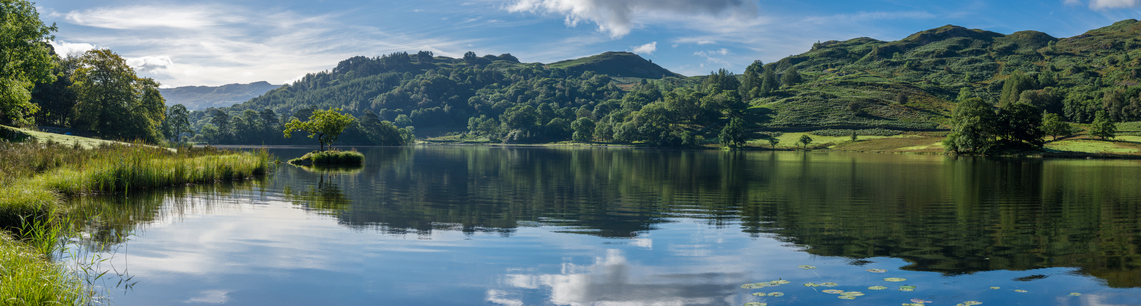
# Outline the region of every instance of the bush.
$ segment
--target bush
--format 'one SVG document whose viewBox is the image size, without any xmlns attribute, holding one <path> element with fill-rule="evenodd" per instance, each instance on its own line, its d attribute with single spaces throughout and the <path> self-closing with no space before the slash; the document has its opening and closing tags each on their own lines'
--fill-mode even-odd
<svg viewBox="0 0 1141 306">
<path fill-rule="evenodd" d="M 357 151 L 346 151 L 330 150 L 328 151 L 316 151 L 308 153 L 301 157 L 289 161 L 290 164 L 299 165 L 363 165 L 365 156 Z"/>
</svg>

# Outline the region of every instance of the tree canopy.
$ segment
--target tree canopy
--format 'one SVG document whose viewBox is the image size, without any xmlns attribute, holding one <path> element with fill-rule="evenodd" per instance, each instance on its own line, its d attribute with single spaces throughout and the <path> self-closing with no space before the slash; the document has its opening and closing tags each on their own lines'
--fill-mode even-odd
<svg viewBox="0 0 1141 306">
<path fill-rule="evenodd" d="M 296 131 L 304 131 L 309 133 L 309 137 L 318 139 L 321 146 L 321 151 L 325 150 L 326 145 L 330 146 L 335 142 L 337 138 L 355 119 L 352 115 L 346 114 L 342 114 L 340 108 L 331 108 L 326 110 L 320 110 L 314 111 L 307 121 L 301 121 L 295 118 L 290 122 L 285 125 L 284 135 L 287 139 Z"/>
<path fill-rule="evenodd" d="M 139 78 L 125 60 L 110 50 L 104 49 L 89 50 L 79 58 L 78 66 L 71 77 L 72 89 L 76 95 L 75 118 L 72 123 L 74 127 L 91 132 L 102 137 L 129 140 L 139 139 L 149 142 L 154 142 L 162 138 L 160 128 L 165 116 L 164 100 L 158 90 L 159 83 L 149 78 Z"/>
<path fill-rule="evenodd" d="M 54 24 L 50 26 L 43 24 L 33 4 L 24 0 L 0 0 L 0 116 L 18 124 L 33 124 L 31 116 L 39 110 L 38 106 L 30 102 L 32 90 L 37 83 L 47 83 L 55 80 L 52 70 L 56 65 L 48 41 L 55 38 L 50 34 L 57 29 Z"/>
</svg>

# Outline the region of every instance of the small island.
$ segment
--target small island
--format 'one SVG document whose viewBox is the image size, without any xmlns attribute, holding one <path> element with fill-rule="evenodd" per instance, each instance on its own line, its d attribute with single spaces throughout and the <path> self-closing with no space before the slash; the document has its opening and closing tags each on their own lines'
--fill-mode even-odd
<svg viewBox="0 0 1141 306">
<path fill-rule="evenodd" d="M 342 114 L 340 108 L 332 108 L 325 110 L 316 110 L 305 122 L 295 118 L 285 126 L 284 135 L 288 139 L 294 131 L 304 131 L 309 133 L 309 137 L 318 139 L 321 146 L 319 150 L 308 153 L 299 158 L 288 160 L 289 164 L 306 166 L 317 165 L 362 166 L 364 161 L 364 154 L 354 151 L 325 150 L 327 144 L 329 148 L 337 138 L 355 119 L 352 115 Z"/>
</svg>

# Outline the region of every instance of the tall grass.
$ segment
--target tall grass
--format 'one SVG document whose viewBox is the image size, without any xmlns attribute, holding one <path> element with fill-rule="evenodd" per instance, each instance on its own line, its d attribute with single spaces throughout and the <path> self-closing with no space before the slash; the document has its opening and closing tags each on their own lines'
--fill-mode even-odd
<svg viewBox="0 0 1141 306">
<path fill-rule="evenodd" d="M 139 143 L 124 145 L 105 145 L 89 150 L 56 144 L 16 143 L 0 141 L 0 188 L 0 227 L 22 240 L 18 242 L 8 235 L 0 235 L 0 305 L 84 304 L 90 296 L 89 290 L 71 273 L 47 260 L 46 255 L 54 252 L 68 222 L 60 213 L 68 210 L 62 203 L 62 198 L 101 194 L 125 193 L 180 185 L 237 180 L 265 174 L 270 156 L 263 150 L 256 153 L 184 148 L 173 150 L 149 146 Z"/>
<path fill-rule="evenodd" d="M 356 151 L 341 151 L 329 150 L 331 151 L 310 152 L 299 158 L 293 159 L 288 162 L 292 164 L 307 165 L 363 165 L 365 156 L 363 154 Z"/>
</svg>

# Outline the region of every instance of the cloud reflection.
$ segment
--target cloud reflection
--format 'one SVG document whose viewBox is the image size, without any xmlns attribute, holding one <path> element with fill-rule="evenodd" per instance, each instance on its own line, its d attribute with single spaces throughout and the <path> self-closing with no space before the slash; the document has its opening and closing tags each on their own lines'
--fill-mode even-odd
<svg viewBox="0 0 1141 306">
<path fill-rule="evenodd" d="M 651 267 L 641 266 L 629 263 L 620 250 L 608 249 L 605 256 L 596 258 L 595 263 L 589 266 L 579 266 L 571 264 L 564 264 L 561 274 L 545 274 L 537 275 L 511 274 L 504 277 L 503 283 L 513 288 L 528 289 L 538 289 L 549 288 L 550 303 L 562 305 L 703 305 L 724 304 L 733 294 L 733 280 L 744 277 L 739 273 L 662 274 Z M 517 300 L 507 299 L 508 292 L 493 289 L 488 291 L 488 302 L 510 305 Z"/>
</svg>

